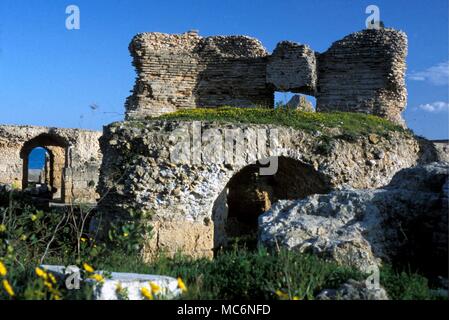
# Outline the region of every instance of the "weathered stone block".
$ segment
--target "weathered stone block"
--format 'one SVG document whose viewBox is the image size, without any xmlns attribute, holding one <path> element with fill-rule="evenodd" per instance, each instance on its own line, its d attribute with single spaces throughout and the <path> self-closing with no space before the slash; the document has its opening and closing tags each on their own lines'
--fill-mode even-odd
<svg viewBox="0 0 449 320">
<path fill-rule="evenodd" d="M 177 253 L 182 253 L 194 257 L 213 257 L 213 223 L 205 224 L 201 221 L 197 222 L 193 221 L 187 221 L 183 219 L 181 220 L 165 220 L 152 222 L 152 236 L 149 242 L 146 242 L 143 251 L 144 260 L 151 261 L 162 253 L 172 256 Z"/>
<path fill-rule="evenodd" d="M 284 41 L 279 43 L 268 60 L 267 69 L 267 82 L 272 85 L 275 91 L 302 93 L 310 95 L 314 95 L 316 87 L 317 76 L 315 52 L 307 46 L 288 41 Z"/>
</svg>

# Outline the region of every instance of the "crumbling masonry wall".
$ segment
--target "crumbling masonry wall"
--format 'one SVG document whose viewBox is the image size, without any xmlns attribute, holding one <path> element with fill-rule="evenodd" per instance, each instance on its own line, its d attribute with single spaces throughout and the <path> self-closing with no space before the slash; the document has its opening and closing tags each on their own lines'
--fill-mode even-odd
<svg viewBox="0 0 449 320">
<path fill-rule="evenodd" d="M 306 45 L 285 41 L 279 43 L 271 56 L 257 39 L 244 36 L 218 36 L 202 38 L 195 32 L 174 35 L 159 33 L 141 33 L 134 37 L 129 47 L 137 73 L 136 81 L 132 94 L 126 101 L 126 119 L 142 119 L 155 116 L 185 108 L 229 106 L 242 107 L 264 106 L 273 107 L 274 102 L 273 95 L 275 91 L 303 93 L 317 97 L 317 111 L 342 111 L 367 113 L 386 118 L 404 126 L 401 114 L 406 105 L 405 68 L 406 70 L 407 38 L 405 33 L 392 29 L 370 29 L 351 34 L 336 42 L 324 53 L 316 52 Z"/>
<path fill-rule="evenodd" d="M 127 119 L 143 118 L 147 116 L 155 116 L 185 108 L 222 106 L 227 105 L 242 107 L 261 105 L 272 106 L 274 99 L 273 93 L 268 88 L 265 80 L 267 52 L 258 40 L 243 36 L 220 36 L 203 38 L 193 31 L 179 35 L 173 35 L 158 33 L 141 33 L 134 37 L 129 48 L 133 58 L 133 64 L 137 71 L 137 78 L 132 95 L 126 101 Z"/>
<path fill-rule="evenodd" d="M 268 60 L 267 69 L 267 82 L 272 86 L 273 90 L 284 92 L 289 92 L 302 93 L 310 95 L 315 95 L 317 78 L 316 63 L 316 56 L 314 51 L 307 46 L 287 41 L 279 43 Z"/>
<path fill-rule="evenodd" d="M 357 188 L 373 188 L 387 184 L 398 170 L 414 165 L 418 159 L 419 145 L 413 137 L 400 132 L 391 132 L 384 136 L 373 139 L 363 136 L 352 142 L 336 137 L 328 154 L 319 151 L 321 142 L 320 137 L 305 131 L 271 125 L 239 124 L 225 124 L 214 122 L 191 122 L 152 120 L 143 122 L 133 121 L 117 122 L 105 127 L 100 142 L 103 155 L 98 192 L 105 198 L 98 205 L 98 210 L 103 213 L 103 220 L 128 219 L 130 212 L 141 212 L 148 215 L 148 221 L 153 227 L 152 238 L 145 242 L 144 257 L 150 259 L 159 252 L 175 253 L 179 251 L 192 256 L 212 256 L 214 250 L 227 241 L 224 230 L 228 212 L 226 201 L 228 184 L 234 176 L 259 159 L 252 152 L 258 144 L 256 137 L 260 129 L 271 137 L 272 130 L 278 130 L 276 146 L 268 145 L 266 155 L 283 157 L 302 164 L 309 169 L 297 176 L 312 175 L 294 182 L 286 182 L 284 188 L 294 192 L 295 183 L 304 188 L 318 179 L 327 182 L 326 187 L 337 188 L 345 185 Z M 225 135 L 235 130 L 245 132 L 245 140 L 234 145 L 244 144 L 244 151 L 235 151 L 235 160 L 230 163 L 218 160 L 215 153 L 222 149 Z M 173 159 L 174 149 L 185 144 L 190 157 Z M 200 149 L 193 150 L 192 136 L 201 133 Z M 280 176 L 281 181 L 288 181 L 287 177 Z M 310 190 L 322 189 L 311 186 Z M 323 133 L 332 136 L 331 131 Z M 278 197 L 291 197 L 287 194 Z M 200 160 L 197 164 L 194 159 Z"/>
<path fill-rule="evenodd" d="M 100 132 L 76 129 L 68 129 L 28 126 L 0 125 L 0 184 L 13 184 L 20 188 L 27 175 L 27 161 L 29 152 L 36 147 L 44 147 L 54 155 L 54 168 L 55 186 L 60 187 L 57 196 L 61 195 L 66 203 L 76 202 L 95 203 L 98 197 L 96 188 L 99 178 L 99 172 L 102 156 L 99 145 Z"/>
<path fill-rule="evenodd" d="M 348 35 L 343 39 L 334 43 L 328 51 L 318 55 L 318 82 L 316 95 L 317 99 L 317 111 L 335 111 L 362 112 L 376 115 L 404 125 L 401 113 L 405 108 L 407 99 L 407 93 L 405 83 L 405 72 L 406 68 L 407 40 L 405 33 L 391 29 L 384 29 L 378 30 L 370 29 Z"/>
</svg>

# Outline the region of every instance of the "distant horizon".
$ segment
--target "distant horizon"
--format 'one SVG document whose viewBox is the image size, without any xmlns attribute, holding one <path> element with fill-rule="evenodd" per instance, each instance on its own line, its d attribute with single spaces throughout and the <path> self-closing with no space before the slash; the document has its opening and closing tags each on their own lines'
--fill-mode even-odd
<svg viewBox="0 0 449 320">
<path fill-rule="evenodd" d="M 380 18 L 388 28 L 403 30 L 408 36 L 409 47 L 407 61 L 407 75 L 408 103 L 403 115 L 408 127 L 418 135 L 433 140 L 449 140 L 449 95 L 448 91 L 449 61 L 448 1 L 436 0 L 429 3 L 412 3 L 404 0 L 386 1 L 333 1 L 327 0 L 316 2 L 286 0 L 273 3 L 269 1 L 212 1 L 200 0 L 193 2 L 175 0 L 168 2 L 149 2 L 138 0 L 131 3 L 121 0 L 74 1 L 80 10 L 81 21 L 79 30 L 67 30 L 65 25 L 67 1 L 38 2 L 3 0 L 0 4 L 0 99 L 2 107 L 1 124 L 22 125 L 36 125 L 49 127 L 72 128 L 101 131 L 104 125 L 124 119 L 126 97 L 130 95 L 136 75 L 127 46 L 134 35 L 141 32 L 182 33 L 196 28 L 201 36 L 243 34 L 259 39 L 270 53 L 279 41 L 287 40 L 306 44 L 318 52 L 324 52 L 336 41 L 351 33 L 363 30 L 367 15 L 364 11 L 369 4 L 376 4 L 380 10 Z M 283 101 L 292 95 L 276 92 L 276 101 Z M 305 96 L 313 101 L 313 97 Z"/>
</svg>

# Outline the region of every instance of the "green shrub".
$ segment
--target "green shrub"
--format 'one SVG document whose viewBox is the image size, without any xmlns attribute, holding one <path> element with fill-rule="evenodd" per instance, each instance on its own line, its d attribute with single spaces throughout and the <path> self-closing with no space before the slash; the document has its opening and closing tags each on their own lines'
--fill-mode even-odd
<svg viewBox="0 0 449 320">
<path fill-rule="evenodd" d="M 381 283 L 385 288 L 389 295 L 390 299 L 397 300 L 428 300 L 439 299 L 434 295 L 433 295 L 429 287 L 429 283 L 427 278 L 414 272 L 401 270 L 403 271 L 394 270 L 391 266 L 385 266 L 381 268 L 380 279 Z"/>
</svg>

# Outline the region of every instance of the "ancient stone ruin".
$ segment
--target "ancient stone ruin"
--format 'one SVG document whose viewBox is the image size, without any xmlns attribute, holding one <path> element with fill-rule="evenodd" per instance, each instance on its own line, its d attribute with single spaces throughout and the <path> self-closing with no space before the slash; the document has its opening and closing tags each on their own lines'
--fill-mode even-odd
<svg viewBox="0 0 449 320">
<path fill-rule="evenodd" d="M 211 122 L 186 122 L 161 120 L 142 122 L 118 122 L 105 127 L 101 142 L 101 149 L 104 155 L 100 173 L 99 191 L 104 197 L 98 209 L 111 219 L 125 218 L 130 210 L 149 213 L 154 228 L 151 240 L 147 242 L 144 251 L 147 258 L 161 251 L 172 253 L 179 251 L 194 256 L 212 256 L 214 250 L 226 245 L 230 236 L 242 236 L 257 232 L 257 217 L 280 199 L 296 199 L 318 193 L 325 193 L 332 189 L 348 186 L 355 188 L 375 188 L 387 184 L 396 172 L 417 163 L 420 151 L 419 143 L 412 137 L 395 131 L 385 137 L 360 137 L 355 143 L 336 138 L 328 152 L 322 153 L 320 137 L 300 130 L 272 125 L 236 124 L 223 124 Z M 279 157 L 276 175 L 260 176 L 257 160 L 268 157 Z M 259 141 L 264 141 L 265 137 L 270 141 L 264 154 L 258 153 Z M 187 149 L 183 157 L 175 158 L 177 145 Z M 229 159 L 220 159 L 227 147 L 233 156 Z M 195 135 L 202 136 L 197 145 L 192 144 Z M 225 136 L 237 137 L 226 145 Z"/>
<path fill-rule="evenodd" d="M 407 93 L 405 85 L 405 77 L 407 46 L 407 38 L 404 33 L 391 29 L 376 30 L 372 29 L 351 34 L 336 42 L 325 52 L 318 55 L 317 110 L 322 111 L 331 111 L 335 110 L 351 112 L 363 112 L 383 117 L 400 124 L 404 124 L 401 113 L 405 108 L 407 101 Z"/>
<path fill-rule="evenodd" d="M 98 191 L 104 198 L 97 208 L 112 220 L 126 216 L 130 210 L 150 213 L 154 233 L 144 249 L 147 258 L 162 250 L 173 254 L 177 250 L 196 256 L 211 256 L 215 250 L 227 244 L 228 238 L 257 233 L 257 217 L 278 200 L 303 198 L 310 195 L 348 186 L 355 188 L 376 188 L 386 185 L 397 171 L 415 165 L 422 157 L 422 146 L 414 137 L 394 132 L 387 137 L 360 137 L 353 142 L 338 138 L 338 133 L 325 133 L 336 138 L 323 154 L 323 140 L 318 136 L 298 130 L 270 125 L 200 123 L 154 120 L 150 118 L 179 110 L 204 107 L 211 108 L 223 106 L 273 108 L 275 91 L 296 93 L 316 96 L 316 112 L 344 111 L 374 114 L 404 126 L 401 114 L 406 104 L 406 91 L 404 77 L 406 67 L 407 37 L 403 32 L 391 29 L 358 31 L 334 43 L 326 52 L 318 53 L 306 45 L 285 41 L 280 42 L 271 55 L 257 39 L 244 36 L 223 36 L 201 37 L 195 30 L 182 34 L 142 33 L 135 36 L 129 46 L 137 76 L 133 91 L 126 101 L 126 121 L 106 126 L 100 143 L 103 156 Z M 267 177 L 259 176 L 260 162 L 265 157 L 278 158 L 277 174 Z M 298 95 L 287 107 L 310 111 L 310 106 Z M 173 159 L 173 153 L 180 143 L 189 150 L 178 162 Z M 221 161 L 216 153 L 230 147 L 236 157 Z M 269 141 L 273 143 L 263 153 L 255 150 Z M 261 131 L 266 134 L 266 142 L 257 142 Z M 226 143 L 227 136 L 232 136 L 234 141 Z M 195 142 L 194 136 L 199 134 L 201 138 Z M 187 140 L 181 141 L 177 138 L 188 136 Z"/>
<path fill-rule="evenodd" d="M 403 32 L 391 29 L 375 30 L 371 29 L 354 33 L 334 43 L 326 52 L 320 53 L 313 51 L 309 46 L 287 41 L 280 42 L 270 55 L 258 40 L 244 36 L 217 36 L 202 38 L 195 32 L 173 35 L 158 33 L 142 33 L 135 36 L 129 47 L 137 73 L 137 78 L 132 94 L 126 101 L 126 111 L 127 119 L 142 119 L 186 108 L 227 106 L 246 107 L 258 106 L 274 107 L 274 91 L 301 93 L 314 96 L 317 100 L 316 111 L 335 111 L 362 112 L 386 118 L 404 126 L 401 114 L 406 105 L 405 71 L 406 67 L 407 37 Z"/>
<path fill-rule="evenodd" d="M 30 180 L 28 174 L 29 155 L 32 150 L 39 147 L 45 149 L 48 156 L 41 183 L 47 186 L 50 192 L 50 199 L 63 203 L 95 203 L 98 197 L 96 187 L 99 177 L 99 169 L 102 157 L 98 142 L 101 132 L 73 129 L 52 128 L 32 126 L 14 126 L 0 125 L 0 184 L 9 184 L 22 189 L 27 189 Z"/>
<path fill-rule="evenodd" d="M 30 151 L 38 146 L 44 148 L 49 155 L 40 181 L 49 185 L 53 199 L 66 203 L 83 202 L 97 203 L 97 209 L 105 222 L 128 219 L 131 212 L 142 212 L 153 229 L 151 237 L 146 239 L 143 251 L 145 259 L 150 260 L 160 252 L 174 254 L 179 251 L 195 257 L 211 257 L 235 238 L 246 237 L 255 242 L 271 243 L 278 235 L 266 226 L 266 239 L 260 239 L 261 221 L 280 217 L 281 222 L 274 226 L 287 247 L 292 247 L 289 239 L 296 239 L 288 232 L 310 228 L 322 235 L 328 232 L 333 243 L 339 243 L 341 234 L 356 234 L 365 245 L 359 231 L 351 229 L 351 224 L 334 225 L 324 231 L 315 227 L 320 221 L 333 222 L 332 202 L 344 201 L 351 197 L 366 197 L 366 205 L 371 205 L 372 195 L 379 195 L 374 205 L 382 206 L 390 191 L 385 186 L 403 169 L 435 161 L 449 161 L 447 143 L 434 144 L 403 130 L 391 130 L 381 134 L 371 134 L 347 137 L 336 127 L 309 131 L 272 124 L 226 123 L 211 121 L 179 121 L 154 118 L 176 110 L 227 106 L 245 108 L 257 107 L 274 108 L 274 92 L 279 91 L 316 96 L 316 112 L 340 111 L 364 113 L 379 116 L 403 126 L 402 112 L 406 105 L 406 91 L 404 77 L 406 67 L 407 37 L 403 32 L 390 29 L 358 31 L 334 43 L 326 52 L 318 53 L 306 45 L 286 41 L 280 42 L 270 55 L 257 39 L 244 36 L 226 36 L 200 37 L 196 31 L 173 35 L 158 33 L 142 33 L 135 36 L 129 46 L 137 76 L 133 91 L 126 101 L 126 120 L 106 125 L 102 133 L 82 130 L 21 126 L 0 126 L 0 184 L 15 184 L 26 190 L 30 180 L 27 168 Z M 300 95 L 289 101 L 288 108 L 311 111 L 311 107 Z M 437 218 L 439 237 L 447 228 L 447 220 Z M 363 217 L 350 205 L 353 222 L 359 224 Z M 439 186 L 434 195 L 436 204 L 445 194 Z M 294 221 L 307 220 L 309 224 L 295 229 Z M 286 213 L 290 214 L 291 225 L 281 225 Z M 265 174 L 267 164 L 277 166 L 273 173 Z M 282 207 L 293 204 L 307 205 L 296 210 Z M 344 190 L 384 188 L 377 191 L 339 191 Z M 376 232 L 382 229 L 374 222 L 368 229 Z M 439 249 L 448 238 L 433 242 Z M 354 240 L 343 243 L 354 247 L 360 242 Z M 298 211 L 309 213 L 307 217 L 296 217 Z M 319 199 L 329 199 L 328 204 L 321 206 Z M 374 250 L 363 250 L 362 254 L 376 254 Z M 394 191 L 403 194 L 402 187 Z M 379 217 L 381 209 L 372 215 Z M 376 259 L 369 255 L 368 262 Z M 437 170 L 447 170 L 444 165 Z"/>
<path fill-rule="evenodd" d="M 220 36 L 203 38 L 193 31 L 179 35 L 173 35 L 157 33 L 144 33 L 136 35 L 130 45 L 130 51 L 133 57 L 133 64 L 137 71 L 138 75 L 132 96 L 127 99 L 126 106 L 128 119 L 141 119 L 147 116 L 156 116 L 182 108 L 208 107 L 222 105 L 228 105 L 238 107 L 246 107 L 258 105 L 267 106 L 272 106 L 274 99 L 273 92 L 267 89 L 267 85 L 265 80 L 267 51 L 258 40 L 243 36 L 232 36 L 226 37 Z"/>
</svg>

